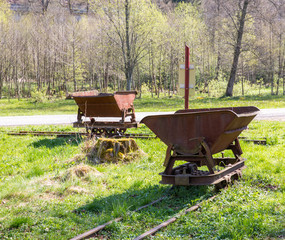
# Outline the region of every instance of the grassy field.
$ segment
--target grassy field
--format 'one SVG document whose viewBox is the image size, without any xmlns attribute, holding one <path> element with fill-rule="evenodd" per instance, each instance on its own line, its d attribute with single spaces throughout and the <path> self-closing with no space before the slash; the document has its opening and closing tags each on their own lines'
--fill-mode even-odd
<svg viewBox="0 0 285 240">
<path fill-rule="evenodd" d="M 0 99 L 0 116 L 34 115 L 49 114 L 53 115 L 58 114 L 77 114 L 77 106 L 74 100 L 65 100 L 59 99 L 51 101 L 41 102 L 36 102 L 30 99 L 23 99 L 19 100 L 15 99 Z M 189 104 L 189 108 L 202 108 L 234 106 L 255 106 L 259 108 L 285 108 L 285 96 L 257 95 L 256 96 L 250 95 L 242 97 L 224 98 L 211 98 L 204 95 L 198 95 L 191 98 Z M 143 97 L 134 101 L 135 109 L 138 112 L 173 111 L 184 108 L 184 98 L 177 96 L 171 97 L 163 96 L 159 98 L 152 98 L 148 95 L 143 95 Z"/>
<path fill-rule="evenodd" d="M 166 147 L 159 139 L 145 140 L 136 140 L 139 146 L 147 154 L 131 163 L 113 163 L 96 165 L 86 160 L 78 161 L 77 155 L 83 152 L 87 145 L 82 139 L 74 138 L 39 137 L 29 136 L 10 136 L 0 131 L 0 134 L 0 239 L 69 239 L 100 224 L 104 223 L 115 217 L 123 216 L 123 221 L 111 225 L 97 235 L 95 239 L 131 239 L 191 206 L 204 200 L 215 194 L 213 186 L 189 187 L 177 187 L 170 191 L 170 186 L 158 184 L 161 177 L 157 174 L 163 170 L 162 164 L 164 160 Z M 241 142 L 247 167 L 244 171 L 242 180 L 224 190 L 211 202 L 206 203 L 197 211 L 182 217 L 165 229 L 157 233 L 153 238 L 158 239 L 285 239 L 285 145 L 284 122 L 254 121 L 242 135 L 251 138 L 267 137 L 269 143 L 265 146 L 251 143 Z M 69 131 L 72 127 L 62 126 L 39 126 L 37 127 L 19 127 L 15 129 L 50 130 Z M 135 213 L 131 211 L 166 194 L 168 198 L 153 206 Z M 145 127 L 135 131 L 146 132 L 150 131 Z M 2 127 L 1 131 L 10 130 Z M 81 174 L 75 174 L 81 169 Z"/>
</svg>

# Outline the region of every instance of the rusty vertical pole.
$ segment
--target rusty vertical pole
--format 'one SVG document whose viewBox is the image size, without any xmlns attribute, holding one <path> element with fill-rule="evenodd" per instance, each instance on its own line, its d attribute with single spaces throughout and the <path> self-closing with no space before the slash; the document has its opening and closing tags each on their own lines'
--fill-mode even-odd
<svg viewBox="0 0 285 240">
<path fill-rule="evenodd" d="M 189 60 L 189 48 L 186 44 L 185 47 L 185 86 L 184 84 L 185 92 L 185 109 L 189 109 L 189 63 L 190 65 Z"/>
</svg>

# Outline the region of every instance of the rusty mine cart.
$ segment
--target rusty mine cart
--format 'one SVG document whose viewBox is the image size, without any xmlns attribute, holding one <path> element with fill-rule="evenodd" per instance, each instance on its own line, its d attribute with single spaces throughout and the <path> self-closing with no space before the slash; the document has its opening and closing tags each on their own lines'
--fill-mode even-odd
<svg viewBox="0 0 285 240">
<path fill-rule="evenodd" d="M 183 185 L 215 185 L 220 188 L 241 176 L 241 171 L 245 166 L 244 164 L 245 160 L 241 157 L 242 151 L 239 142 L 238 137 L 243 130 L 247 129 L 247 126 L 257 114 L 259 109 L 255 107 L 235 107 L 231 108 L 194 109 L 190 110 L 180 110 L 173 114 L 149 116 L 145 117 L 141 122 L 147 126 L 168 146 L 164 163 L 165 171 L 159 174 L 162 176 L 161 184 Z M 231 158 L 222 156 L 221 158 L 214 158 L 213 155 L 221 152 L 227 149 L 231 150 L 234 156 Z M 175 162 L 179 160 L 188 162 L 174 168 Z"/>
<path fill-rule="evenodd" d="M 72 94 L 73 99 L 74 99 L 78 106 L 78 110 L 77 121 L 72 125 L 75 127 L 85 127 L 89 133 L 90 130 L 92 135 L 100 135 L 111 136 L 117 134 L 124 134 L 127 128 L 139 127 L 135 117 L 135 112 L 133 102 L 137 93 L 136 91 L 127 91 L 115 92 L 114 94 L 104 93 L 99 93 L 95 90 L 93 91 L 77 92 Z M 115 121 L 110 121 L 97 119 L 100 118 L 105 118 L 108 117 L 115 118 Z M 89 117 L 91 121 L 83 121 L 82 117 Z M 129 121 L 126 120 L 127 117 L 131 117 Z"/>
</svg>

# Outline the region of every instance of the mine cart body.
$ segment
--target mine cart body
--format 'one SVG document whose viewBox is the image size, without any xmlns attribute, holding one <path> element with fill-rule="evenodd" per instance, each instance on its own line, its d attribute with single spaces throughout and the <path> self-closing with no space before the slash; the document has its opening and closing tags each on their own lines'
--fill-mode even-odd
<svg viewBox="0 0 285 240">
<path fill-rule="evenodd" d="M 247 128 L 247 126 L 257 114 L 259 109 L 255 107 L 235 107 L 233 108 L 192 109 L 190 110 L 180 110 L 173 114 L 150 116 L 144 118 L 141 122 L 147 125 L 168 147 L 164 164 L 166 168 L 162 174 L 162 179 L 161 183 L 179 185 L 200 185 L 217 184 L 223 181 L 230 181 L 230 178 L 234 178 L 239 176 L 244 165 L 244 159 L 241 158 L 242 151 L 239 144 L 238 137 L 241 132 Z M 213 158 L 213 154 L 218 153 L 230 148 L 234 153 L 234 158 Z M 173 169 L 174 164 L 176 160 L 181 160 L 189 162 Z M 207 171 L 197 168 L 205 165 L 208 167 Z"/>
<path fill-rule="evenodd" d="M 135 119 L 135 112 L 133 102 L 137 93 L 134 91 L 127 91 L 115 92 L 114 94 L 106 93 L 98 93 L 98 91 L 88 91 L 86 92 L 79 92 L 72 95 L 74 99 L 78 106 L 78 111 L 77 122 L 73 124 L 76 127 L 85 127 L 90 129 L 98 134 L 100 134 L 106 131 L 125 131 L 127 128 L 139 126 Z M 107 118 L 105 117 L 119 118 L 119 120 L 115 122 L 105 121 L 99 121 L 95 118 L 101 118 Z M 89 117 L 90 121 L 83 122 L 82 119 L 83 115 L 85 117 Z M 126 117 L 130 117 L 130 121 L 126 121 Z"/>
</svg>

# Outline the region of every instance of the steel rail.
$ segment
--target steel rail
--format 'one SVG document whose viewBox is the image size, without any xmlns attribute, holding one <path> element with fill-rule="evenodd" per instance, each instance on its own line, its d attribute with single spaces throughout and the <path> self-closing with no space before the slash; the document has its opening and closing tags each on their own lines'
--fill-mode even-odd
<svg viewBox="0 0 285 240">
<path fill-rule="evenodd" d="M 13 132 L 5 132 L 9 135 L 20 136 L 26 135 L 43 136 L 56 136 L 60 137 L 75 136 L 88 136 L 88 134 L 87 133 L 79 132 L 65 132 L 47 131 L 23 131 L 15 132 L 11 131 Z"/>
<path fill-rule="evenodd" d="M 89 133 L 79 132 L 63 132 L 49 131 L 43 132 L 45 131 L 22 131 L 16 132 L 10 131 L 12 132 L 3 132 L 9 135 L 18 136 L 28 135 L 39 136 L 55 136 L 59 137 L 80 136 L 90 136 L 90 134 Z M 110 138 L 131 138 L 150 139 L 155 138 L 157 137 L 149 134 L 133 134 L 129 133 L 131 134 L 124 134 L 118 135 L 120 134 L 115 134 L 114 136 L 110 136 Z"/>
<path fill-rule="evenodd" d="M 203 202 L 198 204 L 197 204 L 187 209 L 183 212 L 179 214 L 175 217 L 173 217 L 155 227 L 135 238 L 134 240 L 139 240 L 144 238 L 153 234 L 172 223 L 182 216 L 185 215 L 190 212 L 195 211 L 200 207 Z M 109 221 L 92 229 L 77 236 L 69 240 L 80 240 L 87 239 L 92 237 L 98 232 L 103 229 L 107 226 L 115 222 L 120 222 L 123 218 L 124 217 L 120 217 Z M 160 198 L 133 211 L 131 212 L 137 212 L 152 205 L 161 201 L 167 197 L 167 195 L 164 196 Z M 218 195 L 215 195 L 204 201 L 211 201 Z"/>
<path fill-rule="evenodd" d="M 197 204 L 187 209 L 183 212 L 179 214 L 175 217 L 173 217 L 164 222 L 153 228 L 142 234 L 134 239 L 135 240 L 140 240 L 155 233 L 161 229 L 165 227 L 174 222 L 182 216 L 185 215 L 190 212 L 195 211 L 200 207 L 203 202 L 198 204 Z M 215 195 L 206 200 L 207 201 L 211 201 L 218 195 Z"/>
<path fill-rule="evenodd" d="M 70 132 L 50 131 L 21 131 L 17 132 L 11 131 L 0 131 L 9 135 L 13 135 L 18 136 L 25 135 L 44 136 L 55 136 L 55 135 L 59 137 L 74 136 L 87 136 L 91 135 L 89 133 L 81 132 Z M 128 134 L 124 134 L 118 135 L 120 134 L 116 134 L 111 138 L 121 138 L 125 137 L 136 138 L 146 139 L 157 138 L 157 137 L 150 134 L 136 133 L 126 133 Z M 246 137 L 243 137 L 239 136 L 238 139 L 245 142 L 252 142 L 255 144 L 266 145 L 267 143 L 267 138 L 265 137 L 260 137 L 257 139 L 250 139 Z"/>
<path fill-rule="evenodd" d="M 250 139 L 246 137 L 243 137 L 239 136 L 238 139 L 245 142 L 253 142 L 255 144 L 262 145 L 266 145 L 267 143 L 267 138 L 265 137 L 261 137 L 257 139 Z"/>
<path fill-rule="evenodd" d="M 123 218 L 124 217 L 121 217 L 114 219 L 107 222 L 92 229 L 77 236 L 69 240 L 81 240 L 85 239 L 90 238 L 96 233 L 103 229 L 107 226 L 115 222 L 118 222 L 122 220 Z M 131 212 L 137 212 L 152 205 L 161 201 L 167 197 L 167 195 L 164 196 L 150 203 L 140 207 L 133 211 Z"/>
<path fill-rule="evenodd" d="M 103 229 L 107 226 L 113 223 L 113 222 L 117 222 L 122 220 L 124 218 L 121 217 L 117 218 L 107 222 L 107 223 L 100 225 L 95 228 L 88 231 L 75 237 L 69 240 L 81 240 L 89 238 L 91 238 L 94 234 Z"/>
</svg>

